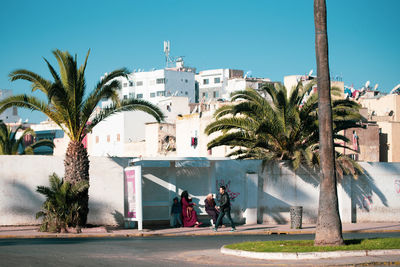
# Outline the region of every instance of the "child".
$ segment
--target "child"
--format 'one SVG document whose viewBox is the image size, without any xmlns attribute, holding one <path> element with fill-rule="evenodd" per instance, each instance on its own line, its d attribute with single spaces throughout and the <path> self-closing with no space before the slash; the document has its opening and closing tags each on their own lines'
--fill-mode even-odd
<svg viewBox="0 0 400 267">
<path fill-rule="evenodd" d="M 173 227 L 177 227 L 182 226 L 181 215 L 182 210 L 180 202 L 179 202 L 177 197 L 176 196 L 173 200 L 173 205 L 172 203 L 171 211 L 170 226 Z"/>
</svg>

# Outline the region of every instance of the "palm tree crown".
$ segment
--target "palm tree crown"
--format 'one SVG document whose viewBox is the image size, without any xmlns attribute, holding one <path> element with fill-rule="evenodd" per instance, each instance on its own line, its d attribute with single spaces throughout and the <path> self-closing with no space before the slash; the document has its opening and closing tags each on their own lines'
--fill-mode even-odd
<svg viewBox="0 0 400 267">
<path fill-rule="evenodd" d="M 9 76 L 12 81 L 23 79 L 31 83 L 32 91 L 39 90 L 45 94 L 47 101 L 43 101 L 33 96 L 23 95 L 12 96 L 0 101 L 0 113 L 11 106 L 15 106 L 39 111 L 45 114 L 60 127 L 70 139 L 64 160 L 65 172 L 65 181 L 73 184 L 89 180 L 89 161 L 87 151 L 81 142 L 87 133 L 101 121 L 117 112 L 138 110 L 143 111 L 151 115 L 158 121 L 162 121 L 165 117 L 158 107 L 146 101 L 138 99 L 119 100 L 117 91 L 120 87 L 120 82 L 115 78 L 127 76 L 128 71 L 124 68 L 113 71 L 100 80 L 91 92 L 86 92 L 85 71 L 90 50 L 87 54 L 84 63 L 78 68 L 77 57 L 73 57 L 66 51 L 54 50 L 53 54 L 58 62 L 59 74 L 48 61 L 44 59 L 54 81 L 48 80 L 33 72 L 22 69 L 11 72 Z M 86 222 L 88 211 L 88 190 L 81 193 L 80 225 L 83 226 Z M 113 104 L 91 118 L 96 107 L 102 99 L 111 99 Z"/>
<path fill-rule="evenodd" d="M 33 72 L 27 70 L 21 69 L 11 72 L 9 76 L 12 81 L 21 79 L 31 82 L 32 91 L 39 90 L 43 92 L 47 97 L 48 101 L 43 101 L 33 96 L 21 95 L 12 96 L 0 102 L 0 112 L 12 106 L 21 107 L 42 112 L 59 125 L 72 141 L 81 142 L 87 133 L 102 120 L 115 113 L 126 110 L 142 110 L 154 116 L 160 122 L 164 117 L 161 111 L 155 106 L 143 100 L 133 99 L 122 101 L 118 101 L 117 89 L 121 86 L 115 78 L 127 75 L 128 71 L 124 68 L 116 70 L 105 76 L 102 80 L 98 82 L 93 91 L 86 95 L 85 71 L 90 50 L 87 54 L 84 64 L 78 68 L 77 58 L 72 56 L 67 52 L 56 50 L 52 53 L 58 61 L 59 74 L 48 61 L 44 59 L 52 76 L 54 81 L 48 80 Z M 103 99 L 108 99 L 109 97 L 115 102 L 111 107 L 94 117 L 88 126 L 88 122 L 99 102 Z"/>
<path fill-rule="evenodd" d="M 288 160 L 296 170 L 302 162 L 311 166 L 318 166 L 319 162 L 318 147 L 319 142 L 318 121 L 318 95 L 311 92 L 312 83 L 305 85 L 299 83 L 288 96 L 287 90 L 282 84 L 265 84 L 260 91 L 249 89 L 232 93 L 231 99 L 237 102 L 220 108 L 214 114 L 215 120 L 206 127 L 205 131 L 208 135 L 221 131 L 220 135 L 207 144 L 209 149 L 223 145 L 237 148 L 227 155 L 240 159 Z M 347 100 L 334 100 L 333 104 L 334 138 L 345 142 L 350 141 L 339 133 L 343 130 L 354 127 L 359 127 L 360 116 L 358 111 L 359 107 L 357 103 Z M 359 169 L 357 164 L 346 157 L 348 161 L 344 162 L 343 155 L 338 155 L 342 162 L 343 169 L 338 172 L 353 173 Z M 337 147 L 344 146 L 339 143 L 335 143 Z"/>
</svg>

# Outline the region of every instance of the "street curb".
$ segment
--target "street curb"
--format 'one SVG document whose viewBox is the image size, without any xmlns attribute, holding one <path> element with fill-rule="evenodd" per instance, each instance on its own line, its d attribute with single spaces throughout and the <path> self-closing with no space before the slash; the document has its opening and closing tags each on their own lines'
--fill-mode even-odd
<svg viewBox="0 0 400 267">
<path fill-rule="evenodd" d="M 258 259 L 271 260 L 310 260 L 331 258 L 352 257 L 377 256 L 400 255 L 400 249 L 380 250 L 367 250 L 345 251 L 340 251 L 318 252 L 301 252 L 297 253 L 283 252 L 255 252 L 240 250 L 235 250 L 227 248 L 224 245 L 220 250 L 222 254 L 232 255 L 242 257 Z"/>
<path fill-rule="evenodd" d="M 148 232 L 126 233 L 85 233 L 77 234 L 73 233 L 53 234 L 46 233 L 48 234 L 10 234 L 0 235 L 0 239 L 23 239 L 46 238 L 119 238 L 142 237 L 161 237 L 184 236 L 210 236 L 233 235 L 298 235 L 315 234 L 315 231 L 301 231 L 297 230 L 289 231 L 253 231 L 239 230 L 233 233 L 228 231 L 218 232 L 204 233 L 200 233 L 195 231 L 187 233 L 152 233 Z M 343 231 L 343 233 L 389 233 L 400 232 L 400 230 L 381 230 L 377 231 L 369 230 L 349 230 L 347 231 Z"/>
</svg>

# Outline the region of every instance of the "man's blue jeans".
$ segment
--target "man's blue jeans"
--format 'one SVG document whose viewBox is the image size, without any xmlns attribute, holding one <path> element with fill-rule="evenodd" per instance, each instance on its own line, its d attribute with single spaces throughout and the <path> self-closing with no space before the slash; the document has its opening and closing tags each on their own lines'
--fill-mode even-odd
<svg viewBox="0 0 400 267">
<path fill-rule="evenodd" d="M 221 210 L 216 223 L 215 225 L 215 229 L 218 229 L 218 227 L 222 221 L 222 220 L 225 215 L 226 214 L 229 221 L 230 221 L 231 225 L 232 228 L 235 229 L 235 225 L 231 217 L 230 210 L 231 209 L 226 209 L 228 210 Z"/>
</svg>

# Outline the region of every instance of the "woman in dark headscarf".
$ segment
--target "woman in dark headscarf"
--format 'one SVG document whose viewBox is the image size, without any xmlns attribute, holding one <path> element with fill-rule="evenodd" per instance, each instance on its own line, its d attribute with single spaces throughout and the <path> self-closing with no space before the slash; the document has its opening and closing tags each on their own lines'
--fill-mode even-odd
<svg viewBox="0 0 400 267">
<path fill-rule="evenodd" d="M 196 212 L 193 207 L 196 203 L 192 203 L 192 199 L 190 199 L 187 191 L 186 190 L 182 192 L 181 197 L 182 214 L 183 222 L 183 226 L 186 227 L 190 227 L 194 226 L 197 227 L 202 224 L 198 221 Z"/>
</svg>

